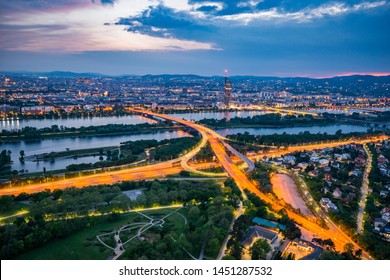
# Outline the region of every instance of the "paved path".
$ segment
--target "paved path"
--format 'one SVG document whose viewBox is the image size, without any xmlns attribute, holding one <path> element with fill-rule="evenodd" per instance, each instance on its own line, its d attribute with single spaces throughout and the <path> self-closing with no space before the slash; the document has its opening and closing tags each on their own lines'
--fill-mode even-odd
<svg viewBox="0 0 390 280">
<path fill-rule="evenodd" d="M 30 212 L 26 210 L 27 211 L 23 211 L 16 214 L 11 215 L 4 217 L 0 217 L 0 221 L 3 220 L 10 218 L 15 217 L 21 216 L 26 214 Z"/>
<path fill-rule="evenodd" d="M 363 147 L 367 156 L 367 161 L 364 173 L 362 186 L 361 187 L 361 198 L 359 202 L 359 208 L 357 218 L 357 233 L 359 234 L 361 233 L 363 229 L 364 211 L 366 204 L 366 200 L 368 192 L 369 181 L 368 177 L 370 172 L 371 172 L 372 162 L 372 155 L 366 144 L 364 144 Z"/>
<path fill-rule="evenodd" d="M 240 201 L 239 207 L 236 211 L 235 215 L 231 223 L 230 224 L 228 231 L 228 233 L 224 241 L 221 246 L 220 250 L 217 256 L 217 260 L 221 260 L 225 255 L 225 254 L 227 247 L 227 243 L 230 237 L 229 231 L 230 233 L 233 229 L 234 223 L 238 218 L 240 216 L 243 214 L 244 214 L 244 209 L 242 201 Z"/>
</svg>

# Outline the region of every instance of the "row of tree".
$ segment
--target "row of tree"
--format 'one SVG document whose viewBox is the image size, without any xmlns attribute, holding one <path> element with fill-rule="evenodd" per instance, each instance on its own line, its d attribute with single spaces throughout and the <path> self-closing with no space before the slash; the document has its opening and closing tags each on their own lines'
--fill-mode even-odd
<svg viewBox="0 0 390 280">
<path fill-rule="evenodd" d="M 10 163 L 11 163 L 11 151 L 9 150 L 2 150 L 0 154 L 0 168 L 1 168 Z"/>
<path fill-rule="evenodd" d="M 315 118 L 311 115 L 307 115 L 305 116 L 301 115 L 297 116 L 293 115 L 284 115 L 273 113 L 270 114 L 258 115 L 250 117 L 250 116 L 242 118 L 243 117 L 234 117 L 229 120 L 223 119 L 219 120 L 215 119 L 203 119 L 198 122 L 200 123 L 215 127 L 239 126 L 243 126 L 247 125 L 252 126 L 256 125 L 271 126 L 292 126 L 297 125 L 320 124 L 327 124 L 335 122 L 325 118 Z"/>
<path fill-rule="evenodd" d="M 227 136 L 227 138 L 238 141 L 255 144 L 273 146 L 280 146 L 293 145 L 305 143 L 327 141 L 338 141 L 346 139 L 354 138 L 358 138 L 376 135 L 381 133 L 378 131 L 356 132 L 346 133 L 342 133 L 342 130 L 337 130 L 335 134 L 321 133 L 311 133 L 308 131 L 301 132 L 297 134 L 288 134 L 284 132 L 283 134 L 261 135 L 253 135 L 247 132 L 230 135 Z"/>
<path fill-rule="evenodd" d="M 57 137 L 63 136 L 66 137 L 73 136 L 98 135 L 102 135 L 124 133 L 135 133 L 151 129 L 164 128 L 173 126 L 172 122 L 159 122 L 155 123 L 144 123 L 135 125 L 131 124 L 110 124 L 99 126 L 90 126 L 86 127 L 82 126 L 78 128 L 54 125 L 50 127 L 41 128 L 31 127 L 27 126 L 15 131 L 2 130 L 0 136 L 5 137 L 12 137 L 13 139 L 16 137 L 27 139 L 39 139 L 45 137 L 45 136 L 50 137 L 56 136 Z"/>
</svg>

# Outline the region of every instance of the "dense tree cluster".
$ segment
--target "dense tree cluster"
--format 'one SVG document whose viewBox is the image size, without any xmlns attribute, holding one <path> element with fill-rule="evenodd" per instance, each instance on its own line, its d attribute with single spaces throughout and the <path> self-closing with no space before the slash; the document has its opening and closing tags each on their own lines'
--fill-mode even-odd
<svg viewBox="0 0 390 280">
<path fill-rule="evenodd" d="M 271 248 L 268 242 L 264 239 L 260 238 L 252 244 L 252 247 L 250 248 L 251 258 L 253 260 L 265 260 L 267 255 L 271 250 Z"/>
<path fill-rule="evenodd" d="M 11 161 L 11 152 L 10 150 L 6 151 L 8 150 L 2 150 L 0 154 L 0 168 L 1 168 L 10 163 Z"/>
<path fill-rule="evenodd" d="M 155 160 L 159 160 L 163 161 L 172 159 L 177 157 L 181 154 L 189 150 L 193 147 L 199 142 L 200 138 L 198 137 L 184 137 L 180 138 L 165 140 L 160 141 L 160 147 L 156 148 L 153 154 Z"/>
<path fill-rule="evenodd" d="M 100 219 L 87 217 L 78 219 L 63 220 L 50 222 L 45 222 L 42 216 L 38 215 L 29 218 L 27 222 L 24 218 L 18 218 L 13 224 L 0 227 L 0 259 L 11 259 L 18 255 L 28 251 L 42 246 L 53 240 L 62 239 L 67 237 L 74 233 L 79 231 L 95 223 Z"/>
<path fill-rule="evenodd" d="M 128 141 L 121 143 L 121 145 L 120 147 L 122 151 L 125 151 L 130 154 L 137 155 L 143 152 L 147 149 L 154 147 L 156 147 L 159 145 L 159 141 L 152 139 L 154 140 L 144 140 Z"/>
<path fill-rule="evenodd" d="M 251 172 L 250 177 L 250 178 L 258 183 L 258 186 L 261 191 L 265 193 L 271 193 L 273 192 L 272 185 L 270 181 L 270 173 L 268 172 L 272 171 L 264 164 L 260 162 L 256 162 L 255 165 L 255 169 Z"/>
<path fill-rule="evenodd" d="M 201 149 L 195 156 L 198 161 L 208 161 L 206 162 L 212 161 L 214 156 L 215 156 L 213 151 L 209 143 L 207 143 L 206 146 Z"/>
<path fill-rule="evenodd" d="M 286 230 L 283 231 L 283 233 L 284 237 L 290 240 L 294 240 L 296 238 L 300 238 L 302 235 L 300 228 L 296 225 L 294 221 L 290 219 L 287 215 L 283 215 L 281 219 L 278 221 L 282 224 L 286 226 Z"/>
<path fill-rule="evenodd" d="M 87 163 L 73 164 L 66 166 L 66 170 L 70 172 L 87 170 L 99 168 L 109 167 L 113 166 L 129 164 L 134 162 L 137 161 L 138 157 L 137 155 L 129 155 L 127 157 L 115 160 L 116 159 L 105 161 L 101 161 L 93 163 Z"/>
<path fill-rule="evenodd" d="M 301 132 L 297 134 L 289 134 L 285 133 L 281 134 L 263 135 L 253 135 L 247 132 L 230 135 L 226 137 L 230 139 L 247 143 L 258 144 L 263 145 L 282 146 L 286 146 L 300 144 L 304 141 L 305 143 L 327 141 L 337 141 L 345 139 L 367 137 L 365 136 L 376 135 L 380 133 L 379 131 L 342 133 L 342 130 L 337 130 L 335 134 L 321 133 L 311 133 L 308 131 Z"/>
<path fill-rule="evenodd" d="M 227 254 L 237 260 L 240 260 L 242 256 L 243 251 L 243 247 L 241 243 L 245 236 L 251 224 L 251 220 L 252 220 L 251 216 L 247 215 L 240 215 L 234 223 L 232 231 L 230 232 L 231 238 L 228 240 L 227 247 L 229 254 Z"/>
<path fill-rule="evenodd" d="M 131 244 L 124 256 L 132 259 L 142 257 L 146 259 L 185 259 L 190 257 L 186 251 L 198 256 L 203 249 L 206 258 L 215 258 L 226 235 L 230 224 L 233 218 L 233 204 L 228 197 L 232 195 L 229 188 L 223 190 L 215 183 L 211 181 L 156 181 L 140 181 L 134 182 L 128 181 L 112 186 L 101 186 L 81 188 L 71 188 L 63 190 L 48 191 L 32 194 L 22 194 L 16 197 L 5 197 L 4 202 L 9 200 L 11 204 L 17 201 L 28 200 L 32 201 L 30 212 L 26 218 L 19 218 L 12 224 L 0 227 L 0 239 L 1 251 L 0 256 L 4 259 L 12 258 L 24 252 L 41 246 L 53 240 L 64 238 L 93 224 L 103 221 L 115 221 L 119 214 L 113 214 L 102 217 L 83 217 L 82 215 L 92 212 L 109 213 L 114 213 L 119 210 L 127 210 L 131 207 L 149 207 L 157 204 L 164 205 L 176 202 L 182 202 L 187 206 L 184 210 L 188 220 L 188 225 L 181 236 L 173 236 L 177 242 L 173 242 L 167 231 L 158 232 L 159 239 L 151 245 L 147 242 Z M 132 201 L 121 192 L 136 189 L 144 192 Z M 47 217 L 59 218 L 67 216 L 69 220 L 48 220 Z M 170 234 L 175 234 L 170 230 Z"/>
<path fill-rule="evenodd" d="M 54 125 L 50 127 L 41 128 L 31 127 L 27 126 L 15 131 L 1 130 L 0 136 L 7 137 L 30 139 L 38 139 L 46 137 L 63 137 L 75 136 L 96 135 L 118 134 L 125 133 L 137 133 L 142 131 L 154 129 L 171 127 L 173 123 L 167 122 L 158 122 L 153 124 L 145 123 L 135 125 L 129 124 L 110 124 L 99 126 L 83 126 L 78 128 Z"/>
<path fill-rule="evenodd" d="M 268 126 L 288 126 L 314 124 L 327 124 L 333 122 L 325 118 L 315 118 L 310 115 L 303 116 L 301 115 L 297 116 L 293 115 L 287 115 L 283 116 L 280 114 L 271 113 L 273 114 L 256 115 L 251 117 L 249 116 L 244 118 L 238 117 L 231 118 L 228 122 L 226 119 L 217 120 L 215 119 L 203 119 L 198 122 L 215 127 L 243 126 L 265 125 Z"/>
</svg>

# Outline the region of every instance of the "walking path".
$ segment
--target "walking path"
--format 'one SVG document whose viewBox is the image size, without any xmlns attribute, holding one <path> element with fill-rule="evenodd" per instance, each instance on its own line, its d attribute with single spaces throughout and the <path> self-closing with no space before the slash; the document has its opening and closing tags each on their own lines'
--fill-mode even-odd
<svg viewBox="0 0 390 280">
<path fill-rule="evenodd" d="M 150 221 L 146 222 L 140 222 L 128 224 L 121 226 L 117 231 L 113 231 L 108 233 L 101 234 L 96 237 L 101 244 L 109 249 L 113 250 L 113 255 L 111 259 L 114 260 L 118 259 L 125 251 L 123 246 L 136 238 L 141 241 L 145 240 L 141 234 L 155 226 L 159 226 L 162 227 L 165 222 L 165 219 L 174 214 L 179 215 L 183 219 L 185 226 L 188 222 L 187 218 L 178 212 L 182 207 L 181 207 L 160 218 L 156 219 L 146 215 L 136 210 L 131 210 L 139 214 Z M 123 243 L 120 237 L 120 234 L 125 231 L 129 231 L 137 229 L 136 233 Z M 110 246 L 101 239 L 110 235 L 114 235 L 115 247 Z M 171 239 L 181 247 L 192 259 L 197 259 L 191 254 L 183 247 L 170 235 Z"/>
<path fill-rule="evenodd" d="M 364 211 L 366 204 L 366 200 L 368 192 L 369 181 L 368 177 L 372 167 L 372 155 L 366 144 L 364 144 L 363 147 L 367 156 L 367 160 L 366 167 L 364 172 L 363 181 L 361 188 L 361 198 L 359 202 L 359 208 L 357 218 L 357 234 L 361 233 L 363 229 Z"/>
</svg>

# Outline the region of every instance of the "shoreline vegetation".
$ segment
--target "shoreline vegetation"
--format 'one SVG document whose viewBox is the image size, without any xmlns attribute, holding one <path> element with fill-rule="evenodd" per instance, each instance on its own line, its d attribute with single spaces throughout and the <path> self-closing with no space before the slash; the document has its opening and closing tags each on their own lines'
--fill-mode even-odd
<svg viewBox="0 0 390 280">
<path fill-rule="evenodd" d="M 163 130 L 179 130 L 177 129 L 188 130 L 180 125 L 175 125 L 170 122 L 158 122 L 160 123 L 151 124 L 147 123 L 135 125 L 129 124 L 111 124 L 99 126 L 91 126 L 85 127 L 83 126 L 79 128 L 54 125 L 53 126 L 39 129 L 32 127 L 25 127 L 17 131 L 11 131 L 3 130 L 0 134 L 0 144 L 3 142 L 9 142 L 34 139 L 35 140 L 57 138 L 76 137 L 99 136 L 131 134 L 146 133 L 150 132 L 151 133 Z"/>
<path fill-rule="evenodd" d="M 217 120 L 212 118 L 199 120 L 198 123 L 209 126 L 215 129 L 220 128 L 232 128 L 236 127 L 243 128 L 257 127 L 278 128 L 284 127 L 307 126 L 318 125 L 323 126 L 339 124 L 356 124 L 356 121 L 360 121 L 361 124 L 365 124 L 366 120 L 356 119 L 355 115 L 348 116 L 325 113 L 318 117 L 315 117 L 311 115 L 283 115 L 279 113 L 271 113 L 267 114 L 244 117 L 234 117 L 229 120 L 223 119 Z"/>
</svg>

